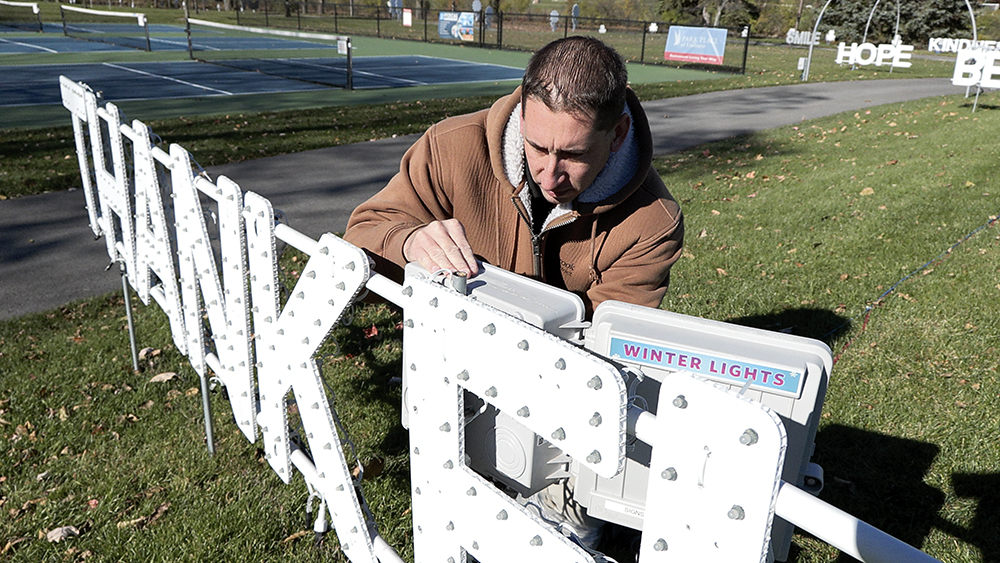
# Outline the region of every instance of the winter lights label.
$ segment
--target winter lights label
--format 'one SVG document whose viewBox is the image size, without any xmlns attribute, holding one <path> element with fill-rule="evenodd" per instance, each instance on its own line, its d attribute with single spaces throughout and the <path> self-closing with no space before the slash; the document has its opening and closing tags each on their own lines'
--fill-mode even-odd
<svg viewBox="0 0 1000 563">
<path fill-rule="evenodd" d="M 788 368 L 749 362 L 737 358 L 720 356 L 697 351 L 684 350 L 614 337 L 611 339 L 610 354 L 612 358 L 674 371 L 687 371 L 714 380 L 726 383 L 743 385 L 749 382 L 750 387 L 773 393 L 794 397 L 798 397 L 803 380 L 803 372 Z"/>
</svg>

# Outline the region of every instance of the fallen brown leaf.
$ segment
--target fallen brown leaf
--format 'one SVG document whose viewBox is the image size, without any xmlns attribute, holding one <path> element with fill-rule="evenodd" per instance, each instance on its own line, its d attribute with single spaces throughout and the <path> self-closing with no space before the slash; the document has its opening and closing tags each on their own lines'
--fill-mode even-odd
<svg viewBox="0 0 1000 563">
<path fill-rule="evenodd" d="M 68 538 L 78 536 L 80 533 L 79 529 L 74 526 L 65 526 L 49 531 L 46 535 L 46 539 L 50 542 L 56 543 Z"/>
<path fill-rule="evenodd" d="M 151 383 L 156 383 L 169 381 L 177 378 L 177 372 L 165 372 L 154 376 L 150 380 Z"/>
<path fill-rule="evenodd" d="M 281 542 L 282 544 L 286 544 L 306 536 L 309 534 L 309 530 L 302 530 L 291 535 L 285 538 Z"/>
<path fill-rule="evenodd" d="M 15 538 L 8 540 L 6 544 L 2 550 L 0 550 L 0 555 L 5 555 L 9 553 L 12 553 L 15 548 L 22 543 L 30 540 L 31 538 L 27 536 Z"/>
<path fill-rule="evenodd" d="M 121 521 L 116 524 L 118 529 L 123 529 L 129 527 L 135 526 L 146 519 L 144 518 L 139 518 L 131 520 L 125 521 Z"/>
<path fill-rule="evenodd" d="M 148 521 L 143 525 L 147 526 L 151 525 L 163 516 L 172 504 L 170 503 L 164 503 L 160 505 L 148 519 Z"/>
</svg>

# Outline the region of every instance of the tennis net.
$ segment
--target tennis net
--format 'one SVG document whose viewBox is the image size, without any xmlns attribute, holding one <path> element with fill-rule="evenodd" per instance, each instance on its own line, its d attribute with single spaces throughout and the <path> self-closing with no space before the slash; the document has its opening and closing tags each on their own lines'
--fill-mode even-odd
<svg viewBox="0 0 1000 563">
<path fill-rule="evenodd" d="M 35 3 L 0 0 L 0 28 L 6 27 L 21 30 L 34 31 L 41 32 L 43 29 L 38 5 Z"/>
<path fill-rule="evenodd" d="M 118 12 L 90 9 L 74 6 L 60 5 L 62 23 L 64 34 L 69 37 L 117 45 L 151 52 L 148 27 L 146 17 L 143 13 Z"/>
<path fill-rule="evenodd" d="M 241 70 L 331 87 L 353 89 L 353 71 L 350 36 L 299 32 L 287 30 L 258 28 L 187 18 L 189 53 L 191 59 Z"/>
</svg>

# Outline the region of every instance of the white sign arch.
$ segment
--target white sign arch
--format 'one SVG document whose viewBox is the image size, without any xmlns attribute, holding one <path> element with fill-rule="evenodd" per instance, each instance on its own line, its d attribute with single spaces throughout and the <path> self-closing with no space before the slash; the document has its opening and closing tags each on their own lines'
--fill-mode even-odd
<svg viewBox="0 0 1000 563">
<path fill-rule="evenodd" d="M 977 34 L 975 13 L 968 0 L 964 0 L 968 9 L 972 23 L 973 41 L 977 41 Z M 803 70 L 802 81 L 808 81 L 813 50 L 813 46 L 810 44 L 809 53 Z M 814 25 L 813 33 L 817 32 L 823 16 L 828 7 L 833 0 L 827 0 L 822 9 Z M 869 25 L 873 14 L 880 0 L 875 0 L 873 7 L 866 25 L 865 34 L 866 39 Z M 898 16 L 897 18 L 897 33 L 898 31 Z M 898 0 L 897 1 L 897 11 L 898 9 Z"/>
</svg>

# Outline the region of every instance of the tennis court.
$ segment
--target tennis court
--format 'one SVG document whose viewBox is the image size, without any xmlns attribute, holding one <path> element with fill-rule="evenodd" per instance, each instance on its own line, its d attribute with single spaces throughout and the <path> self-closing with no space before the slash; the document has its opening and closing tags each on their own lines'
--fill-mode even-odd
<svg viewBox="0 0 1000 563">
<path fill-rule="evenodd" d="M 67 64 L 0 66 L 0 107 L 61 103 L 58 77 L 63 74 L 76 81 L 83 81 L 110 100 L 158 99 L 320 90 L 326 88 L 311 81 L 314 76 L 342 71 L 346 62 L 344 58 L 312 59 L 300 69 L 301 80 L 189 61 Z M 521 78 L 523 69 L 422 56 L 399 56 L 354 57 L 354 89 L 385 88 L 484 81 L 516 80 Z"/>
<path fill-rule="evenodd" d="M 349 62 L 336 43 L 313 38 L 287 37 L 204 28 L 192 28 L 190 47 L 184 27 L 159 24 L 147 26 L 150 51 L 176 53 L 176 60 L 139 62 L 91 62 L 72 64 L 3 65 L 3 55 L 82 53 L 135 53 L 135 24 L 89 22 L 76 26 L 83 38 L 64 37 L 62 24 L 44 23 L 42 33 L 27 33 L 20 29 L 0 26 L 0 108 L 61 103 L 58 77 L 62 75 L 86 83 L 109 100 L 133 100 L 225 96 L 318 90 L 345 83 Z M 398 88 L 412 86 L 519 80 L 524 69 L 504 65 L 479 63 L 421 55 L 365 56 L 355 48 L 350 63 L 353 89 Z M 206 64 L 183 56 L 190 49 L 192 56 L 218 64 Z"/>
</svg>

